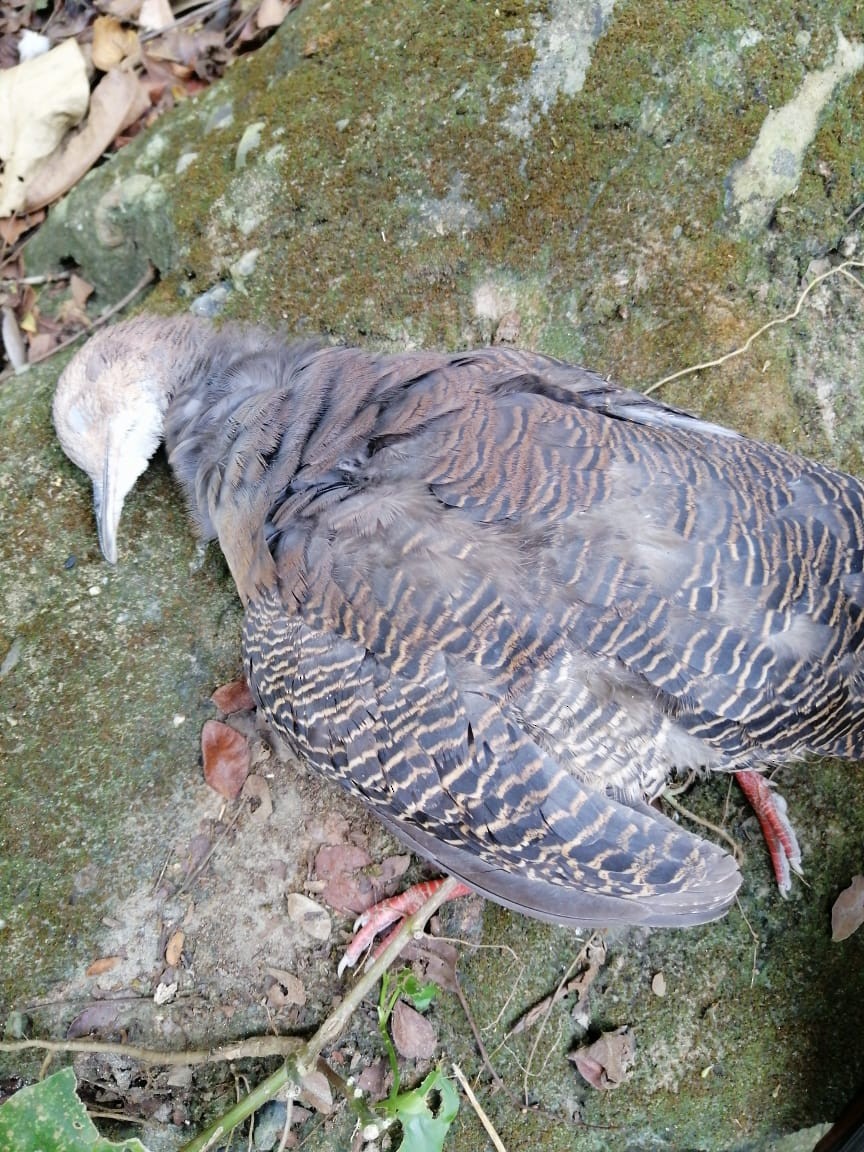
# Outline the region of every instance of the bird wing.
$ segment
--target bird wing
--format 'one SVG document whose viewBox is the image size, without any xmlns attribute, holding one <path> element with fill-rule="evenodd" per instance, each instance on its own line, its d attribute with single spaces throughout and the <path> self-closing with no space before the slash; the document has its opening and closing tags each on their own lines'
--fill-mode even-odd
<svg viewBox="0 0 864 1152">
<path fill-rule="evenodd" d="M 386 360 L 386 386 L 364 400 L 364 434 L 353 443 L 343 427 L 327 430 L 326 412 L 315 423 L 315 437 L 329 449 L 307 448 L 271 512 L 266 535 L 279 580 L 248 598 L 245 643 L 250 681 L 272 722 L 306 759 L 359 794 L 412 847 L 487 895 L 533 914 L 564 922 L 694 923 L 723 913 L 738 885 L 732 860 L 648 809 L 637 799 L 649 761 L 659 779 L 676 763 L 675 754 L 709 764 L 712 748 L 675 728 L 644 668 L 653 658 L 621 660 L 617 652 L 640 634 L 659 647 L 668 624 L 655 613 L 644 556 L 659 547 L 666 566 L 675 523 L 646 532 L 641 552 L 592 569 L 590 551 L 608 537 L 597 510 L 609 496 L 608 474 L 631 487 L 639 453 L 621 454 L 609 428 L 655 429 L 623 411 L 637 402 L 589 375 L 537 357 L 498 352 L 427 363 L 419 374 Z M 602 411 L 598 397 L 615 395 L 622 413 Z M 676 493 L 681 479 L 668 469 L 659 486 Z M 666 409 L 671 428 L 688 419 Z M 668 493 L 657 490 L 651 499 L 665 506 Z M 623 489 L 610 497 L 624 510 Z"/>
<path fill-rule="evenodd" d="M 419 854 L 497 902 L 542 919 L 574 925 L 643 923 L 666 927 L 700 923 L 720 916 L 732 901 L 741 879 L 733 859 L 714 846 L 697 839 L 642 803 L 624 804 L 568 774 L 493 702 L 454 683 L 442 653 L 427 663 L 422 677 L 394 673 L 364 646 L 287 616 L 282 598 L 275 594 L 250 601 L 243 630 L 248 680 L 271 722 L 308 763 L 359 796 L 393 832 Z"/>
</svg>

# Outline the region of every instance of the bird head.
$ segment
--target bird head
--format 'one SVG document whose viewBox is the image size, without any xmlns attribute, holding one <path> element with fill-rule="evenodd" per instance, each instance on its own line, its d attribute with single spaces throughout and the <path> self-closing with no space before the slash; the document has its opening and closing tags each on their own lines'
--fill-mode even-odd
<svg viewBox="0 0 864 1152">
<path fill-rule="evenodd" d="M 164 432 L 165 416 L 173 388 L 172 345 L 177 346 L 162 317 L 142 316 L 96 334 L 74 357 L 60 376 L 53 403 L 53 419 L 64 453 L 92 479 L 99 544 L 104 557 L 112 564 L 117 561 L 117 532 L 124 501 L 161 442 Z"/>
</svg>

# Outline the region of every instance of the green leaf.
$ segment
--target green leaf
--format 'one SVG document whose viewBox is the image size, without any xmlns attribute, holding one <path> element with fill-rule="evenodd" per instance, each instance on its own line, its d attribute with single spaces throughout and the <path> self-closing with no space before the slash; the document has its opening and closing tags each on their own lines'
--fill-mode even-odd
<svg viewBox="0 0 864 1152">
<path fill-rule="evenodd" d="M 103 1139 L 87 1114 L 85 1107 L 76 1094 L 76 1078 L 72 1068 L 65 1068 L 41 1082 L 21 1089 L 0 1107 L 0 1152 L 148 1152 L 137 1138 L 116 1143 Z"/>
<path fill-rule="evenodd" d="M 422 1012 L 426 1011 L 434 999 L 438 989 L 433 982 L 422 984 L 412 973 L 403 980 L 402 995 L 409 1000 L 417 1011 Z"/>
<path fill-rule="evenodd" d="M 450 1127 L 458 1112 L 459 1098 L 454 1084 L 438 1069 L 429 1074 L 420 1086 L 412 1092 L 404 1093 L 387 1103 L 387 1111 L 395 1115 L 401 1124 L 403 1136 L 398 1152 L 443 1152 L 443 1145 Z M 440 1104 L 435 1115 L 429 1107 L 428 1096 L 435 1090 L 440 1096 Z"/>
</svg>

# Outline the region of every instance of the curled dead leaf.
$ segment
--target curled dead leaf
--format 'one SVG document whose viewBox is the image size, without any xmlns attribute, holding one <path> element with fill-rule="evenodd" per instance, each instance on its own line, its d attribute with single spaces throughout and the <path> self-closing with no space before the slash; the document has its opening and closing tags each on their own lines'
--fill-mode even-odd
<svg viewBox="0 0 864 1152">
<path fill-rule="evenodd" d="M 114 17 L 101 15 L 96 17 L 93 26 L 92 58 L 94 66 L 100 71 L 107 72 L 123 63 L 127 59 L 135 60 L 141 55 L 138 34 L 134 29 L 125 26 Z"/>
<path fill-rule="evenodd" d="M 855 875 L 849 886 L 839 895 L 832 908 L 832 941 L 837 942 L 842 941 L 852 935 L 864 922 L 864 875 Z"/>
<path fill-rule="evenodd" d="M 249 772 L 249 754 L 246 739 L 239 733 L 222 722 L 209 720 L 203 726 L 201 739 L 204 777 L 210 787 L 227 798 L 235 799 L 240 795 Z"/>
<path fill-rule="evenodd" d="M 139 119 L 151 104 L 145 87 L 133 73 L 114 70 L 103 77 L 90 97 L 90 109 L 86 122 L 82 128 L 68 137 L 62 146 L 36 168 L 26 186 L 24 210 L 32 212 L 53 202 L 81 179 L 121 131 Z"/>
<path fill-rule="evenodd" d="M 614 1031 L 602 1034 L 596 1041 L 569 1054 L 568 1058 L 574 1063 L 582 1076 L 590 1085 L 599 1090 L 611 1090 L 618 1087 L 629 1078 L 635 1056 L 635 1040 L 627 1025 Z"/>
<path fill-rule="evenodd" d="M 303 982 L 294 974 L 278 968 L 268 967 L 266 972 L 275 982 L 268 991 L 268 999 L 274 1006 L 281 1007 L 287 1005 L 303 1006 L 306 1002 L 306 991 Z"/>
<path fill-rule="evenodd" d="M 26 204 L 28 192 L 36 184 L 38 171 L 45 160 L 53 154 L 70 127 L 80 121 L 87 109 L 90 93 L 85 61 L 80 49 L 74 39 L 69 39 L 43 55 L 0 73 L 0 216 L 31 210 Z"/>
</svg>

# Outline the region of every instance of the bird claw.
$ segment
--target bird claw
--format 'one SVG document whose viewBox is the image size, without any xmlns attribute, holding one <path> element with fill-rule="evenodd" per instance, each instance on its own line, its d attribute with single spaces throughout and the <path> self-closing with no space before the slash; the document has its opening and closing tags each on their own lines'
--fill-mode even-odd
<svg viewBox="0 0 864 1152">
<path fill-rule="evenodd" d="M 420 882 L 403 892 L 374 904 L 357 918 L 353 927 L 354 936 L 338 965 L 337 973 L 341 977 L 346 968 L 353 968 L 362 955 L 370 949 L 379 933 L 418 911 L 440 887 L 444 880 Z M 369 962 L 373 961 L 386 946 L 390 937 L 389 933 L 369 957 Z M 465 885 L 459 885 L 448 899 L 456 899 L 471 892 Z"/>
<path fill-rule="evenodd" d="M 761 773 L 749 770 L 735 772 L 736 779 L 747 797 L 757 816 L 769 851 L 775 876 L 780 894 L 786 898 L 791 889 L 791 871 L 802 876 L 801 853 L 796 834 L 787 813 L 787 806 L 784 797 L 774 790 L 769 782 Z"/>
</svg>

